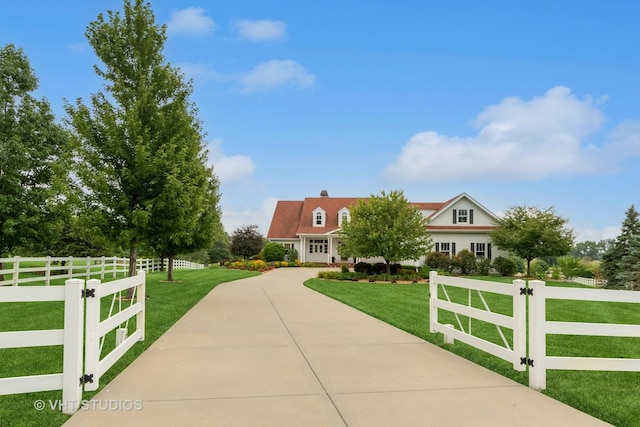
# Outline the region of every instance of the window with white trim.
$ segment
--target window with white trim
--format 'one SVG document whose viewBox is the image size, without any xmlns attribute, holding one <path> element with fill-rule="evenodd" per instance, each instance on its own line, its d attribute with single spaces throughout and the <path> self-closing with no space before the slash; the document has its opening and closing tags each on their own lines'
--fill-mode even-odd
<svg viewBox="0 0 640 427">
<path fill-rule="evenodd" d="M 439 252 L 443 253 L 448 256 L 455 256 L 456 254 L 456 243 L 454 242 L 436 242 L 435 245 L 435 252 Z"/>
<path fill-rule="evenodd" d="M 466 209 L 458 209 L 458 215 L 457 222 L 460 223 L 467 223 L 468 221 L 468 210 Z"/>
<path fill-rule="evenodd" d="M 480 243 L 471 243 L 470 247 L 470 251 L 478 258 L 485 258 L 492 259 L 491 250 L 491 243 L 486 243 L 482 242 Z"/>
<path fill-rule="evenodd" d="M 323 209 L 319 208 L 316 208 L 313 212 L 312 223 L 314 227 L 325 227 L 326 213 Z"/>
<path fill-rule="evenodd" d="M 338 225 L 341 226 L 343 222 L 347 222 L 350 221 L 350 213 L 349 209 L 345 208 L 342 208 L 338 213 Z"/>
<path fill-rule="evenodd" d="M 313 239 L 309 240 L 309 253 L 313 254 L 314 253 L 328 253 L 328 240 L 326 239 Z"/>
</svg>

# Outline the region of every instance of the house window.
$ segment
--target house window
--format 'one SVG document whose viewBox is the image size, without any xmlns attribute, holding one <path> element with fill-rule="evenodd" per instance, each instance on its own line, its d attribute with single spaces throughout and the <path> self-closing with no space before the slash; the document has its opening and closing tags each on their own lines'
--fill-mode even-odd
<svg viewBox="0 0 640 427">
<path fill-rule="evenodd" d="M 474 224 L 474 215 L 473 209 L 452 209 L 453 216 L 452 220 L 453 224 L 461 223 L 466 224 Z"/>
<path fill-rule="evenodd" d="M 309 241 L 309 253 L 328 253 L 328 240 L 324 239 L 325 240 L 319 239 L 313 239 Z"/>
<path fill-rule="evenodd" d="M 491 259 L 491 244 L 489 243 L 471 243 L 470 248 L 471 252 L 478 258 L 486 258 Z"/>
<path fill-rule="evenodd" d="M 448 243 L 450 242 L 438 242 L 436 243 L 435 244 L 435 250 L 436 252 L 440 252 L 445 254 L 448 256 L 455 256 L 456 254 L 456 243 L 454 242 Z"/>
<path fill-rule="evenodd" d="M 343 222 L 348 222 L 350 219 L 350 213 L 348 209 L 346 208 L 342 208 L 338 213 L 338 222 L 339 226 L 341 226 Z"/>
<path fill-rule="evenodd" d="M 457 222 L 460 223 L 467 223 L 468 221 L 468 210 L 466 209 L 459 209 L 458 211 L 458 215 Z"/>
<path fill-rule="evenodd" d="M 288 254 L 291 249 L 294 249 L 294 244 L 292 243 L 286 243 L 284 244 L 285 250 L 285 254 Z"/>
<path fill-rule="evenodd" d="M 313 216 L 312 223 L 314 227 L 324 227 L 325 225 L 326 212 L 321 208 L 316 208 L 313 212 Z"/>
</svg>

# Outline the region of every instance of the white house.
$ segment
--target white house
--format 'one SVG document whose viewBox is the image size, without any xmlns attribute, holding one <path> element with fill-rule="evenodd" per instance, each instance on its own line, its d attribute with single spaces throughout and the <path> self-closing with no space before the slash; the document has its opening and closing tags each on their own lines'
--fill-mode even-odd
<svg viewBox="0 0 640 427">
<path fill-rule="evenodd" d="M 278 201 L 267 236 L 268 240 L 284 244 L 287 249 L 295 248 L 302 262 L 332 263 L 342 259 L 339 253 L 340 241 L 340 231 L 342 222 L 350 219 L 350 209 L 360 198 L 329 197 L 327 192 L 323 190 L 320 197 L 309 197 L 301 201 Z M 468 249 L 478 257 L 493 259 L 499 255 L 507 254 L 492 246 L 489 234 L 495 227 L 497 217 L 490 211 L 465 192 L 445 202 L 411 202 L 430 220 L 427 228 L 435 245 L 433 250 L 452 256 L 464 249 Z M 424 258 L 412 263 L 420 265 L 424 262 Z"/>
</svg>

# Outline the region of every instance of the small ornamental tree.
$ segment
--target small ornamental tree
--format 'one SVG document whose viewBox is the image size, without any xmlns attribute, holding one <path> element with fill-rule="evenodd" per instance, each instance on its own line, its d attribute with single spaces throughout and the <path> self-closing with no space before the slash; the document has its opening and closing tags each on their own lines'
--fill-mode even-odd
<svg viewBox="0 0 640 427">
<path fill-rule="evenodd" d="M 495 229 L 490 234 L 491 239 L 495 245 L 501 249 L 514 253 L 527 261 L 527 274 L 530 275 L 531 261 L 536 258 L 565 255 L 571 251 L 574 239 L 573 230 L 566 227 L 567 220 L 556 215 L 553 208 L 543 209 L 526 206 L 515 206 L 507 211 L 504 217 L 498 220 Z"/>
<path fill-rule="evenodd" d="M 342 222 L 341 238 L 344 245 L 342 255 L 367 258 L 372 257 L 383 257 L 387 267 L 387 274 L 391 274 L 391 263 L 407 260 L 413 260 L 418 259 L 430 250 L 433 244 L 426 227 L 428 222 L 416 206 L 411 206 L 401 191 L 395 190 L 387 194 L 383 191 L 378 195 L 372 195 L 367 199 L 360 199 L 357 204 L 351 206 L 351 220 Z"/>
<path fill-rule="evenodd" d="M 230 238 L 230 252 L 234 255 L 242 258 L 247 259 L 255 255 L 259 254 L 263 247 L 263 236 L 259 233 L 257 225 L 246 225 L 241 227 L 240 227 L 233 232 Z"/>
</svg>

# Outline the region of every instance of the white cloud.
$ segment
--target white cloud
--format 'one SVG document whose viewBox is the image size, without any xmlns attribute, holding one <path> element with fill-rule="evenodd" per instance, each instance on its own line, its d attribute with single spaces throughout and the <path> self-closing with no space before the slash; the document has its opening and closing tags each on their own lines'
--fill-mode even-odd
<svg viewBox="0 0 640 427">
<path fill-rule="evenodd" d="M 315 82 L 315 76 L 305 70 L 302 66 L 291 60 L 272 60 L 267 62 L 259 64 L 251 71 L 241 76 L 240 81 L 243 91 L 247 93 L 270 89 L 281 86 L 290 86 L 303 88 L 313 86 Z"/>
<path fill-rule="evenodd" d="M 257 225 L 261 234 L 266 237 L 275 208 L 278 200 L 275 198 L 268 198 L 263 200 L 261 206 L 255 209 L 247 208 L 235 208 L 224 205 L 224 193 L 223 195 L 222 218 L 223 228 L 227 233 L 231 233 L 238 228 L 245 225 Z"/>
<path fill-rule="evenodd" d="M 207 34 L 215 30 L 216 25 L 213 19 L 205 15 L 205 10 L 201 8 L 191 7 L 184 9 L 176 10 L 171 13 L 171 18 L 167 25 L 167 30 L 169 34 L 179 34 L 194 35 Z"/>
<path fill-rule="evenodd" d="M 227 184 L 242 181 L 252 176 L 255 169 L 255 165 L 253 161 L 249 156 L 241 155 L 226 156 L 222 149 L 222 140 L 217 139 L 209 143 L 209 155 L 214 167 L 214 172 L 222 184 Z"/>
<path fill-rule="evenodd" d="M 240 39 L 256 41 L 283 40 L 286 36 L 286 23 L 282 21 L 260 20 L 241 20 L 233 23 L 233 28 L 237 33 Z"/>
<path fill-rule="evenodd" d="M 536 179 L 555 175 L 597 172 L 604 172 L 617 168 L 629 155 L 640 156 L 640 122 L 631 121 L 620 124 L 611 134 L 608 140 L 598 146 L 587 144 L 585 140 L 601 128 L 605 117 L 589 96 L 579 100 L 568 88 L 559 86 L 551 89 L 542 96 L 525 101 L 515 97 L 506 98 L 498 104 L 485 108 L 472 123 L 479 130 L 476 136 L 466 138 L 439 134 L 433 131 L 415 134 L 402 149 L 398 157 L 385 171 L 385 176 L 391 180 L 401 182 L 478 179 Z"/>
</svg>

